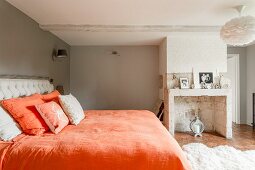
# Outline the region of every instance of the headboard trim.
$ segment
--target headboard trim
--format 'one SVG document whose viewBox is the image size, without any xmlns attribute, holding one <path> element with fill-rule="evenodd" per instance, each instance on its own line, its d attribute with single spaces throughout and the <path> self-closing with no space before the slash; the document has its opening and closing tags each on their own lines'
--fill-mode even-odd
<svg viewBox="0 0 255 170">
<path fill-rule="evenodd" d="M 45 76 L 36 76 L 22 75 L 0 75 L 0 79 L 26 79 L 41 80 L 50 80 L 50 78 Z"/>
</svg>

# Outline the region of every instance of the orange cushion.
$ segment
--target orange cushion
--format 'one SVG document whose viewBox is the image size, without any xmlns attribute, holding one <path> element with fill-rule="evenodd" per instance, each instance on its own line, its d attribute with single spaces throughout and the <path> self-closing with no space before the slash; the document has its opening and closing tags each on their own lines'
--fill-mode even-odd
<svg viewBox="0 0 255 170">
<path fill-rule="evenodd" d="M 48 94 L 42 95 L 41 96 L 42 99 L 46 102 L 54 101 L 58 103 L 59 103 L 58 96 L 61 95 L 57 90 L 54 90 L 54 91 Z"/>
<path fill-rule="evenodd" d="M 60 132 L 64 127 L 68 125 L 69 121 L 69 120 L 65 114 L 60 106 L 60 105 L 53 101 L 50 102 L 42 104 L 36 105 L 36 108 L 49 127 L 52 132 L 56 134 Z"/>
<path fill-rule="evenodd" d="M 32 95 L 27 97 L 22 97 L 22 99 L 26 100 L 30 100 L 32 98 L 41 98 L 41 94 L 36 93 Z"/>
<path fill-rule="evenodd" d="M 4 108 L 9 111 L 9 112 L 13 117 L 20 125 L 24 133 L 26 133 L 32 135 L 39 135 L 43 133 L 49 129 L 48 127 L 38 112 L 35 107 L 35 105 L 44 103 L 44 101 L 39 97 L 41 96 L 37 94 L 28 97 L 20 98 L 16 98 L 5 100 L 4 99 L 1 103 Z"/>
</svg>

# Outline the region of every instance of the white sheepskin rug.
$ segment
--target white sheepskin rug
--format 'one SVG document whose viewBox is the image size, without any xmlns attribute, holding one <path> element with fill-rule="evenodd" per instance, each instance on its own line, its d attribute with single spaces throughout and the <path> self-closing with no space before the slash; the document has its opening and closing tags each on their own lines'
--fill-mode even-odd
<svg viewBox="0 0 255 170">
<path fill-rule="evenodd" d="M 255 150 L 243 151 L 241 151 L 229 146 L 219 146 L 212 148 L 210 148 L 203 144 L 197 143 L 192 143 L 183 146 L 183 149 L 187 157 L 191 164 L 193 170 L 255 170 Z"/>
</svg>

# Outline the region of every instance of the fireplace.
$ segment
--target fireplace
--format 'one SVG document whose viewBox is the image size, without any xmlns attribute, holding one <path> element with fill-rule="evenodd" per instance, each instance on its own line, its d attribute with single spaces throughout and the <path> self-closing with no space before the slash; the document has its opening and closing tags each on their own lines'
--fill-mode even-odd
<svg viewBox="0 0 255 170">
<path fill-rule="evenodd" d="M 195 111 L 199 109 L 198 114 L 205 126 L 205 131 L 215 131 L 220 134 L 228 138 L 232 138 L 232 105 L 231 90 L 229 89 L 166 89 L 165 104 L 165 108 L 164 123 L 166 127 L 173 136 L 176 131 L 186 132 L 190 131 L 189 126 L 190 122 L 195 116 Z"/>
</svg>

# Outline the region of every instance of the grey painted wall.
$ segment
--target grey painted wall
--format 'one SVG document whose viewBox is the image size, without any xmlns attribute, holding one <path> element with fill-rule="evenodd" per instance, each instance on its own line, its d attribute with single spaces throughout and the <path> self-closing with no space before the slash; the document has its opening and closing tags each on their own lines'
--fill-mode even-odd
<svg viewBox="0 0 255 170">
<path fill-rule="evenodd" d="M 246 96 L 247 90 L 247 65 L 246 48 L 244 47 L 228 47 L 227 51 L 229 55 L 230 54 L 239 54 L 240 74 L 240 123 L 242 124 L 246 124 L 247 122 L 247 94 Z"/>
<path fill-rule="evenodd" d="M 54 79 L 54 85 L 64 85 L 65 91 L 69 92 L 70 65 L 69 58 L 66 59 L 60 62 L 53 62 L 51 58 L 52 52 L 54 48 L 64 48 L 70 50 L 69 45 L 65 43 L 61 40 L 52 34 L 44 31 L 40 29 L 37 23 L 17 9 L 5 1 L 4 0 L 0 0 L 0 74 L 11 74 L 44 76 L 48 76 Z"/>
<path fill-rule="evenodd" d="M 252 45 L 247 47 L 247 122 L 250 126 L 251 125 L 253 117 L 252 109 L 253 105 L 252 100 L 252 93 L 255 93 L 255 45 Z"/>
<path fill-rule="evenodd" d="M 159 91 L 158 86 L 159 79 L 158 46 L 110 47 L 94 47 L 84 46 L 82 47 L 71 47 L 71 80 L 70 78 L 71 86 L 71 91 L 79 100 L 85 109 L 152 109 L 158 98 Z M 111 53 L 112 49 L 118 51 L 119 55 L 112 55 Z"/>
</svg>

